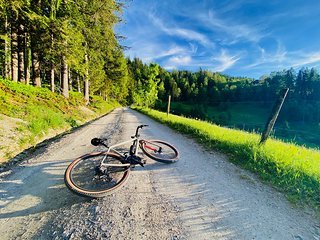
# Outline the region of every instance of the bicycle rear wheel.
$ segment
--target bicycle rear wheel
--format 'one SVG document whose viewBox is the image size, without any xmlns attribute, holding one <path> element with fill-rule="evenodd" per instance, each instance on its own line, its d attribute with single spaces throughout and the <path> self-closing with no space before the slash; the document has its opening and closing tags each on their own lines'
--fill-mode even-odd
<svg viewBox="0 0 320 240">
<path fill-rule="evenodd" d="M 111 193 L 115 190 L 119 188 L 124 185 L 129 176 L 130 168 L 127 164 L 123 164 L 123 157 L 119 155 L 114 153 L 100 152 L 94 152 L 96 153 L 91 153 L 74 160 L 68 167 L 65 172 L 64 180 L 67 186 L 70 190 L 80 195 L 94 198 L 98 198 L 103 197 Z M 115 164 L 112 166 L 105 166 L 101 171 L 100 164 L 103 159 L 103 163 L 111 164 Z"/>
<path fill-rule="evenodd" d="M 165 163 L 172 163 L 178 161 L 179 154 L 177 149 L 175 147 L 168 143 L 160 140 L 140 140 L 140 146 L 143 152 L 149 157 L 157 161 Z"/>
</svg>

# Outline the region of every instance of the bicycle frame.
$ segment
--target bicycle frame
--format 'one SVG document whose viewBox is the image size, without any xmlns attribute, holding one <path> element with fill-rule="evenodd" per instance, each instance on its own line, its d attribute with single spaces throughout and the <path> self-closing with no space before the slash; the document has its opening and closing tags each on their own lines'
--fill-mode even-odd
<svg viewBox="0 0 320 240">
<path fill-rule="evenodd" d="M 130 151 L 130 155 L 132 155 L 136 156 L 137 154 L 138 149 L 139 145 L 139 129 L 148 125 L 142 125 L 138 127 L 137 127 L 135 135 L 135 136 L 130 137 L 133 139 L 126 141 L 110 146 L 108 146 L 108 149 L 106 153 L 109 153 L 111 151 L 112 151 L 126 159 L 127 157 L 126 155 L 116 150 L 115 148 L 132 142 L 130 149 L 131 151 L 131 147 L 134 146 L 134 151 L 132 154 Z M 107 154 L 106 154 L 104 158 L 102 160 L 100 165 L 104 167 L 109 167 L 107 166 L 114 167 L 128 167 L 132 165 L 131 163 L 113 164 L 108 163 L 104 163 L 105 159 L 107 158 Z"/>
<path fill-rule="evenodd" d="M 144 144 L 149 142 L 146 140 L 141 140 L 140 137 L 139 133 L 139 129 L 142 128 L 148 125 L 141 125 L 137 127 L 135 135 L 131 137 L 131 140 L 125 141 L 111 146 L 107 146 L 107 145 L 103 143 L 101 144 L 108 148 L 107 149 L 106 153 L 102 160 L 101 159 L 100 167 L 127 167 L 134 166 L 139 163 L 142 167 L 143 165 L 144 164 L 140 164 L 140 162 L 135 159 L 133 159 L 127 160 L 130 156 L 135 157 L 136 157 L 141 160 L 141 158 L 137 156 L 138 148 L 141 147 L 139 144 Z M 111 151 L 117 154 L 122 157 L 127 162 L 122 162 L 121 164 L 105 163 L 105 161 L 107 157 L 109 152 L 111 152 Z M 128 156 L 124 153 L 119 152 L 114 148 L 124 145 L 128 143 L 132 143 L 130 147 L 130 151 Z M 154 143 L 150 143 L 153 145 L 157 147 L 158 147 L 158 149 L 153 147 L 149 145 L 145 145 L 145 147 L 156 152 L 161 152 L 162 150 L 161 146 L 159 146 Z M 134 150 L 132 153 L 132 148 L 134 148 Z"/>
</svg>

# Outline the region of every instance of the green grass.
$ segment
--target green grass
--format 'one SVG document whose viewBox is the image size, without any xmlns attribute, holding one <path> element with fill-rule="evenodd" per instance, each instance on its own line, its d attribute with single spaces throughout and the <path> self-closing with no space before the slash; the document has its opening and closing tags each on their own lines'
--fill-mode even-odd
<svg viewBox="0 0 320 240">
<path fill-rule="evenodd" d="M 184 102 L 171 102 L 171 112 L 175 114 L 210 121 L 219 125 L 232 128 L 254 132 L 262 132 L 268 119 L 272 109 L 272 104 L 266 104 L 259 102 L 253 102 L 245 103 L 241 102 L 237 103 L 224 103 L 217 106 L 212 106 L 201 104 L 200 105 Z M 280 113 L 280 117 L 276 123 L 272 135 L 273 136 L 287 142 L 293 142 L 299 145 L 315 148 L 320 148 L 320 126 L 317 122 L 313 123 L 304 124 L 300 122 L 294 122 L 287 118 L 287 121 L 281 120 L 281 111 Z"/>
<path fill-rule="evenodd" d="M 284 192 L 294 203 L 311 204 L 319 213 L 320 207 L 320 152 L 316 150 L 303 147 L 273 139 L 268 139 L 265 145 L 259 146 L 260 135 L 243 131 L 220 127 L 208 122 L 187 118 L 170 114 L 168 118 L 165 113 L 154 110 L 142 108 L 136 108 L 141 112 L 162 123 L 166 124 L 177 131 L 189 134 L 205 145 L 209 149 L 213 149 L 221 151 L 230 156 L 231 161 L 243 167 L 256 173 L 263 180 L 270 183 L 278 189 Z"/>
<path fill-rule="evenodd" d="M 91 96 L 91 101 L 89 106 L 85 106 L 85 102 L 81 93 L 71 92 L 68 100 L 59 94 L 53 93 L 48 89 L 44 88 L 39 88 L 28 85 L 17 83 L 0 78 L 0 113 L 9 117 L 23 120 L 16 129 L 17 141 L 22 149 L 35 144 L 41 139 L 45 138 L 49 131 L 56 130 L 57 132 L 76 127 L 88 121 L 104 114 L 110 111 L 114 108 L 120 105 L 115 101 L 105 101 L 101 98 L 97 96 Z M 12 154 L 7 154 L 7 158 L 12 157 Z"/>
</svg>

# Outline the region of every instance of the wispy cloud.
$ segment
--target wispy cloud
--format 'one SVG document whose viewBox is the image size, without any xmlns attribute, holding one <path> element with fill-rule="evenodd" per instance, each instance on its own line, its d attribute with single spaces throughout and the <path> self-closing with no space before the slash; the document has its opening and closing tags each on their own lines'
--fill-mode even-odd
<svg viewBox="0 0 320 240">
<path fill-rule="evenodd" d="M 167 57 L 165 56 L 170 56 L 178 54 L 180 54 L 186 51 L 186 49 L 182 47 L 178 46 L 175 46 L 167 50 L 163 51 L 156 55 L 156 58 Z"/>
<path fill-rule="evenodd" d="M 312 52 L 314 53 L 309 53 L 301 55 L 298 59 L 297 57 L 298 60 L 293 61 L 292 66 L 293 67 L 301 67 L 307 65 L 316 64 L 320 64 L 320 52 Z"/>
<path fill-rule="evenodd" d="M 178 27 L 170 27 L 165 25 L 160 19 L 155 16 L 151 14 L 149 16 L 150 18 L 153 22 L 155 26 L 156 26 L 162 31 L 171 36 L 176 36 L 181 37 L 181 38 L 186 40 L 199 42 L 201 44 L 206 46 L 210 44 L 210 42 L 206 35 L 200 33 L 196 31 L 184 28 Z"/>
<path fill-rule="evenodd" d="M 297 68 L 304 67 L 320 66 L 320 48 L 317 40 L 320 36 L 318 15 L 320 8 L 317 0 L 310 0 L 310 4 L 304 4 L 298 1 L 291 2 L 270 0 L 266 2 L 262 0 L 218 1 L 179 0 L 175 1 L 163 0 L 141 0 L 132 2 L 124 14 L 127 24 L 123 24 L 120 34 L 126 36 L 125 45 L 131 47 L 125 54 L 131 57 L 138 57 L 147 63 L 153 61 L 169 69 L 179 69 L 198 70 L 199 68 L 222 72 L 233 75 L 241 75 L 257 77 L 270 72 L 292 67 Z"/>
<path fill-rule="evenodd" d="M 178 56 L 173 56 L 167 59 L 164 64 L 164 68 L 168 70 L 177 69 L 179 69 L 181 67 L 189 66 L 193 64 L 193 60 L 191 56 L 189 55 L 176 55 Z"/>
<path fill-rule="evenodd" d="M 156 60 L 159 59 L 176 55 L 180 55 L 185 53 L 188 52 L 192 52 L 192 49 L 189 48 L 176 45 L 175 44 L 167 46 L 166 44 L 163 44 L 155 42 L 145 42 L 144 40 L 140 40 L 133 43 L 131 44 L 135 46 L 135 48 L 128 49 L 127 54 L 132 57 L 139 56 L 143 61 L 147 62 L 151 62 Z"/>
<path fill-rule="evenodd" d="M 211 26 L 213 31 L 217 31 L 225 35 L 223 38 L 223 42 L 227 44 L 233 44 L 239 41 L 244 40 L 252 42 L 258 42 L 262 37 L 267 34 L 261 32 L 263 31 L 255 25 L 249 25 L 243 24 L 237 19 L 233 19 L 224 17 L 222 18 L 217 15 L 213 10 L 208 10 L 207 14 L 202 13 L 195 16 L 197 20 L 208 26 Z"/>
<path fill-rule="evenodd" d="M 176 66 L 177 65 L 182 66 L 190 64 L 192 60 L 191 56 L 175 56 L 170 58 L 169 58 L 168 62 Z"/>
<path fill-rule="evenodd" d="M 215 61 L 213 62 L 217 62 L 217 66 L 214 67 L 210 70 L 218 72 L 222 72 L 228 69 L 234 65 L 239 59 L 240 61 L 240 57 L 236 55 L 232 56 L 228 54 L 225 50 L 222 50 L 221 55 L 217 57 L 214 57 L 211 59 Z"/>
<path fill-rule="evenodd" d="M 260 65 L 275 63 L 279 65 L 279 64 L 283 64 L 287 61 L 288 55 L 288 53 L 286 49 L 283 44 L 281 44 L 278 40 L 277 44 L 277 48 L 275 52 L 269 52 L 264 48 L 258 45 L 257 44 L 257 48 L 260 53 L 260 57 L 259 57 L 252 63 L 244 67 L 247 68 L 252 68 L 256 67 Z"/>
</svg>

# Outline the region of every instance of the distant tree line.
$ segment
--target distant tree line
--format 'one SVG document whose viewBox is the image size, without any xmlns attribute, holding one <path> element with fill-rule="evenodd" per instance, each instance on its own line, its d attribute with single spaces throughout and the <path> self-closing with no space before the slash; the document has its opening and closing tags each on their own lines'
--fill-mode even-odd
<svg viewBox="0 0 320 240">
<path fill-rule="evenodd" d="M 219 106 L 225 104 L 231 104 L 237 102 L 250 103 L 259 103 L 262 107 L 272 105 L 280 91 L 285 88 L 290 88 L 290 93 L 282 111 L 280 118 L 283 122 L 286 118 L 295 121 L 311 122 L 310 121 L 320 122 L 320 76 L 316 68 L 302 68 L 297 72 L 292 68 L 288 70 L 279 71 L 263 76 L 258 80 L 252 78 L 242 77 L 233 77 L 226 75 L 201 69 L 196 72 L 172 70 L 174 71 L 168 71 L 153 63 L 149 64 L 145 64 L 139 59 L 136 58 L 132 60 L 128 59 L 128 66 L 130 75 L 134 80 L 132 87 L 137 90 L 131 96 L 130 101 L 139 105 L 154 106 L 159 108 L 163 108 L 167 101 L 169 95 L 171 95 L 173 100 L 179 102 L 185 102 L 197 105 L 204 105 Z"/>
<path fill-rule="evenodd" d="M 48 87 L 53 91 L 60 91 L 67 99 L 70 90 L 82 92 L 86 100 L 89 101 L 89 94 L 99 94 L 105 97 L 113 97 L 124 102 L 128 94 L 127 82 L 129 81 L 126 60 L 123 55 L 123 50 L 118 41 L 121 36 L 116 36 L 113 29 L 116 23 L 121 21 L 120 16 L 123 4 L 115 0 L 78 0 L 74 1 L 62 0 L 20 0 L 10 1 L 0 0 L 0 72 L 2 76 L 16 82 Z"/>
</svg>

